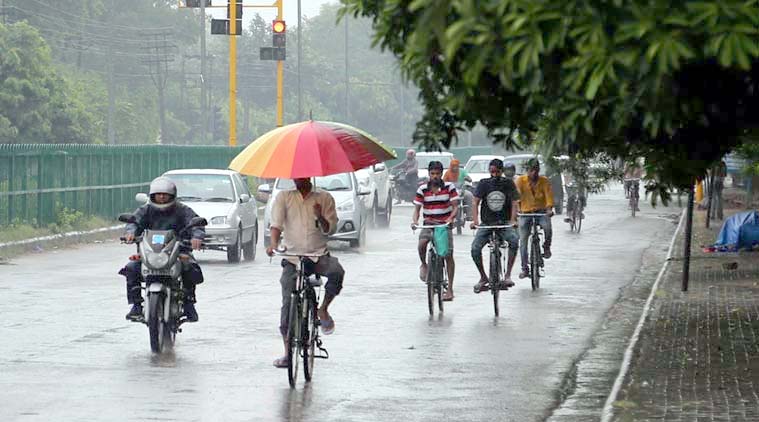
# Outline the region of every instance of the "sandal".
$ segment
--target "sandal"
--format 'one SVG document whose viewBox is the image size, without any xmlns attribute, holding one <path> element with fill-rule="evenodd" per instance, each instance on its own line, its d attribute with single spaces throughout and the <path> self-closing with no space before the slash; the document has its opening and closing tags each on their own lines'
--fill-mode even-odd
<svg viewBox="0 0 759 422">
<path fill-rule="evenodd" d="M 444 293 L 443 300 L 445 302 L 449 302 L 453 301 L 454 297 L 453 293 L 449 291 L 447 291 Z"/>
<path fill-rule="evenodd" d="M 289 358 L 286 356 L 282 356 L 282 357 L 275 359 L 273 363 L 273 366 L 277 368 L 285 368 L 289 367 Z"/>
</svg>

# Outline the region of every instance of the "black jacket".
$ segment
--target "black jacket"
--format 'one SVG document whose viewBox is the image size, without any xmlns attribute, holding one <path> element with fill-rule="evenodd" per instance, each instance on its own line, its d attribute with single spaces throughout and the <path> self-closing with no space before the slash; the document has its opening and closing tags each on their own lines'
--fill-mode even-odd
<svg viewBox="0 0 759 422">
<path fill-rule="evenodd" d="M 176 233 L 189 225 L 191 220 L 198 215 L 191 208 L 177 201 L 175 206 L 167 210 L 160 210 L 148 204 L 137 209 L 134 213 L 137 221 L 126 225 L 125 232 L 140 236 L 145 229 L 158 230 L 172 230 Z M 185 239 L 194 238 L 203 240 L 205 237 L 205 231 L 203 227 L 194 227 L 191 231 L 191 236 L 187 231 L 182 237 Z"/>
</svg>

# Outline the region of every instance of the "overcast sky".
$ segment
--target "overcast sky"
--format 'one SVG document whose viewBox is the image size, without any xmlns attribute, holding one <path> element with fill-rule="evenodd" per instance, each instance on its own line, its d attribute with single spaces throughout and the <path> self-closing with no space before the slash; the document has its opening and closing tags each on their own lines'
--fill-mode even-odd
<svg viewBox="0 0 759 422">
<path fill-rule="evenodd" d="M 303 16 L 312 17 L 318 14 L 322 4 L 333 3 L 338 3 L 338 0 L 301 0 L 301 9 Z M 289 28 L 297 26 L 297 0 L 283 0 L 283 8 L 284 18 Z M 267 21 L 273 20 L 276 16 L 276 8 L 244 8 L 245 22 L 243 27 L 247 27 L 249 19 L 257 13 L 261 15 Z M 273 0 L 243 0 L 243 5 L 263 5 L 273 3 Z M 212 9 L 212 15 L 217 18 L 226 18 L 226 10 L 223 8 L 216 9 Z M 213 5 L 221 5 L 226 4 L 225 0 L 213 0 Z"/>
</svg>

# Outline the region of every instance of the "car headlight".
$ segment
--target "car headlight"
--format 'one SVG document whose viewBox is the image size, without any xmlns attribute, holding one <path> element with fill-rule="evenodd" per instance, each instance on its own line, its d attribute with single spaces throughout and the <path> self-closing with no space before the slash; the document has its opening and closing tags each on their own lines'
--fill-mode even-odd
<svg viewBox="0 0 759 422">
<path fill-rule="evenodd" d="M 337 211 L 340 212 L 353 212 L 355 209 L 355 205 L 352 199 L 347 201 L 346 201 L 337 206 Z"/>
<path fill-rule="evenodd" d="M 210 224 L 215 225 L 226 225 L 227 223 L 227 217 L 225 216 L 218 216 L 211 218 L 210 223 Z"/>
</svg>

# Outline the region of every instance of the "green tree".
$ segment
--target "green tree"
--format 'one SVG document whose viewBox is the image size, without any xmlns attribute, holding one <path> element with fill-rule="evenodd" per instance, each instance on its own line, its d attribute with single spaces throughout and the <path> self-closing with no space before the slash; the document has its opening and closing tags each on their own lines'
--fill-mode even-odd
<svg viewBox="0 0 759 422">
<path fill-rule="evenodd" d="M 342 0 L 344 13 L 372 18 L 375 43 L 395 54 L 405 75 L 419 87 L 426 113 L 415 131 L 420 143 L 449 146 L 460 126 L 472 127 L 478 122 L 487 128 L 493 140 L 513 147 L 517 142 L 532 143 L 539 128 L 552 150 L 563 150 L 588 156 L 600 152 L 615 156 L 644 156 L 661 181 L 683 187 L 690 186 L 714 161 L 743 142 L 746 131 L 759 125 L 759 3 L 755 0 L 711 0 L 689 1 L 639 0 L 510 0 L 488 1 L 462 0 Z"/>
</svg>

